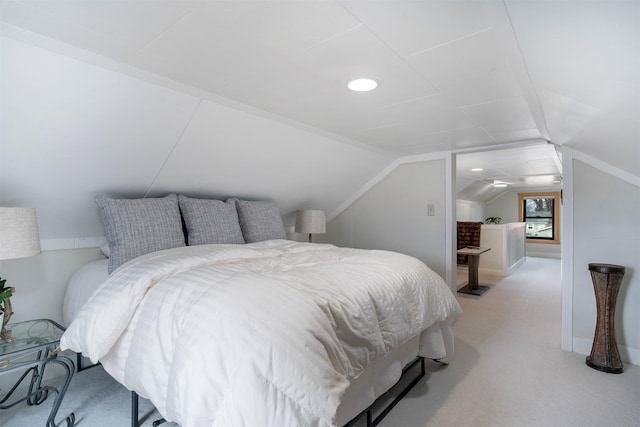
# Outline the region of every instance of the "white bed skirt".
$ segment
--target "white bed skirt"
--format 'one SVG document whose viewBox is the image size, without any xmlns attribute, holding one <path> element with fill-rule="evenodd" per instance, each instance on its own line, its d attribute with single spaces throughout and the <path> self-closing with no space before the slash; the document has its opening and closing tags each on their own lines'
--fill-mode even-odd
<svg viewBox="0 0 640 427">
<path fill-rule="evenodd" d="M 442 322 L 426 329 L 421 334 L 404 343 L 395 350 L 367 367 L 349 387 L 346 391 L 338 408 L 336 417 L 337 425 L 341 426 L 346 424 L 369 407 L 381 396 L 394 386 L 401 378 L 403 369 L 418 356 L 438 360 L 444 363 L 449 363 L 453 353 L 453 335 L 449 323 Z"/>
</svg>

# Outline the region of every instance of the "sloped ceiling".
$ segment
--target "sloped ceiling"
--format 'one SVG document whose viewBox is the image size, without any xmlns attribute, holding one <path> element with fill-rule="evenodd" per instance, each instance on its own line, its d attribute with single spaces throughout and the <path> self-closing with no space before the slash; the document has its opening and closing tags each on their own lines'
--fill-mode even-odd
<svg viewBox="0 0 640 427">
<path fill-rule="evenodd" d="M 403 155 L 538 138 L 569 145 L 617 165 L 630 172 L 638 173 L 638 150 L 629 152 L 628 141 L 638 141 L 640 54 L 640 15 L 638 1 L 341 1 L 65 1 L 10 0 L 4 2 L 2 24 L 38 33 L 264 110 L 278 114 Z M 357 95 L 344 90 L 348 80 L 362 75 L 374 77 L 382 83 L 378 91 Z"/>
<path fill-rule="evenodd" d="M 319 137 L 309 155 L 347 141 L 351 151 L 341 166 L 304 159 L 304 149 L 296 154 L 304 164 L 335 170 L 345 192 L 364 182 L 393 157 L 450 150 L 463 150 L 530 140 L 545 140 L 579 150 L 637 176 L 640 172 L 640 3 L 636 1 L 380 1 L 159 1 L 115 0 L 111 1 L 5 0 L 2 4 L 2 34 L 7 38 L 72 56 L 84 52 L 103 68 L 119 63 L 240 105 L 309 127 Z M 215 115 L 221 107 L 176 93 L 172 108 L 178 118 L 152 131 L 153 123 L 146 123 L 148 132 L 165 132 L 166 145 L 159 143 L 156 162 L 169 158 L 167 169 L 182 167 L 200 151 L 189 151 L 189 141 L 174 148 L 170 142 L 181 136 L 185 122 L 204 127 L 203 110 Z M 381 83 L 378 90 L 356 94 L 345 89 L 349 79 L 361 76 L 373 77 Z M 138 108 L 162 108 L 167 104 L 155 103 L 151 95 Z M 331 211 L 339 202 L 323 199 L 322 207 Z M 207 183 L 193 184 L 194 192 L 204 191 Z M 355 152 L 363 154 L 359 162 L 350 161 Z M 299 196 L 286 207 L 292 209 L 301 201 Z M 135 186 L 125 173 L 119 179 Z M 324 191 L 318 183 L 307 191 Z M 166 190 L 174 173 L 160 188 Z M 3 200 L 14 199 L 3 190 Z"/>
<path fill-rule="evenodd" d="M 0 192 L 3 206 L 31 206 L 37 209 L 42 240 L 100 236 L 104 233 L 93 198 L 100 193 L 126 197 L 163 196 L 170 191 L 196 197 L 275 199 L 289 223 L 296 209 L 307 208 L 334 209 L 392 161 L 389 155 L 330 137 L 223 105 L 191 94 L 134 78 L 7 38 L 2 43 L 2 124 Z"/>
</svg>

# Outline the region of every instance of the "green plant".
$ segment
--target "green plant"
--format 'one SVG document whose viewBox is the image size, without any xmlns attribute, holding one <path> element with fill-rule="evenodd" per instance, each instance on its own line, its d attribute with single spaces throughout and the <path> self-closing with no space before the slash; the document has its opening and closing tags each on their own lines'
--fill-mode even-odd
<svg viewBox="0 0 640 427">
<path fill-rule="evenodd" d="M 4 313 L 4 302 L 5 298 L 10 298 L 13 294 L 13 290 L 11 287 L 7 287 L 5 286 L 6 280 L 0 278 L 0 313 Z"/>
<path fill-rule="evenodd" d="M 501 222 L 502 218 L 500 217 L 487 217 L 484 221 L 488 224 L 498 224 Z"/>
</svg>

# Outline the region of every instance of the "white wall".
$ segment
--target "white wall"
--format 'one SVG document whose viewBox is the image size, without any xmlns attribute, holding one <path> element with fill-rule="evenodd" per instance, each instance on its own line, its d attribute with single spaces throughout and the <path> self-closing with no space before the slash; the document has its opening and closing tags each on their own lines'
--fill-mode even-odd
<svg viewBox="0 0 640 427">
<path fill-rule="evenodd" d="M 621 356 L 627 362 L 631 360 L 640 365 L 640 281 L 640 188 L 605 173 L 578 160 L 573 161 L 573 236 L 573 343 L 574 351 L 586 354 L 590 353 L 595 329 L 596 317 L 595 297 L 592 282 L 588 268 L 588 263 L 605 263 L 621 265 L 627 268 L 617 301 L 615 322 L 616 334 Z"/>
<path fill-rule="evenodd" d="M 485 218 L 485 205 L 479 202 L 463 200 L 457 200 L 456 207 L 456 217 L 457 221 L 480 221 L 484 222 Z"/>
<path fill-rule="evenodd" d="M 541 191 L 560 191 L 556 188 L 543 188 L 539 189 L 524 189 L 507 191 L 497 198 L 489 202 L 485 208 L 485 213 L 486 217 L 493 216 L 502 217 L 502 223 L 518 222 L 518 206 L 519 204 L 518 193 L 534 192 Z M 546 244 L 526 243 L 527 256 L 531 256 L 555 258 L 560 258 L 561 248 L 562 241 L 560 244 Z M 562 205 L 560 208 L 560 215 L 562 215 Z"/>
<path fill-rule="evenodd" d="M 487 203 L 485 207 L 485 217 L 493 216 L 502 218 L 501 224 L 502 223 L 518 222 L 518 201 L 517 192 L 511 191 L 506 191 L 496 198 Z"/>
<path fill-rule="evenodd" d="M 301 208 L 318 208 L 330 212 L 394 159 L 387 154 L 354 142 L 265 114 L 250 108 L 230 107 L 194 90 L 182 90 L 110 70 L 18 41 L 2 37 L 2 127 L 0 135 L 0 204 L 7 206 L 27 206 L 37 208 L 42 240 L 103 236 L 103 228 L 92 198 L 100 192 L 126 196 L 163 195 L 171 191 L 204 196 L 235 196 L 276 200 L 287 222 L 291 224 L 294 211 Z"/>
<path fill-rule="evenodd" d="M 16 291 L 11 300 L 14 313 L 11 322 L 42 318 L 48 318 L 62 324 L 62 304 L 66 286 L 70 277 L 79 267 L 88 262 L 99 259 L 104 258 L 97 248 L 45 251 L 34 257 L 0 261 L 0 270 L 2 278 L 7 280 L 7 285 L 15 287 Z"/>
<path fill-rule="evenodd" d="M 505 276 L 510 274 L 526 261 L 525 238 L 525 223 L 521 222 L 513 222 L 504 224 L 483 224 L 481 228 L 480 247 L 492 249 L 480 256 L 479 263 L 479 271 L 487 273 Z"/>
<path fill-rule="evenodd" d="M 318 239 L 340 245 L 360 248 L 393 250 L 411 255 L 424 261 L 439 275 L 446 277 L 445 229 L 446 225 L 445 192 L 446 171 L 445 160 L 438 160 L 401 164 L 328 224 L 327 234 Z M 434 204 L 435 216 L 428 216 L 427 210 L 429 204 Z"/>
<path fill-rule="evenodd" d="M 0 113 L 0 206 L 36 207 L 43 249 L 76 248 L 100 244 L 104 231 L 93 197 L 99 193 L 131 197 L 162 195 L 172 191 L 194 196 L 219 197 L 234 196 L 276 200 L 288 225 L 292 224 L 295 211 L 302 208 L 333 210 L 393 160 L 388 154 L 337 136 L 235 104 L 230 105 L 206 93 L 149 75 L 139 78 L 140 71 L 120 65 L 126 72 L 115 71 L 6 37 L 0 37 Z M 18 288 L 14 303 L 16 321 L 37 317 L 61 320 L 61 303 L 66 282 L 77 267 L 98 255 L 95 249 L 46 251 L 36 257 L 0 263 L 0 275 Z M 76 53 L 77 49 L 67 46 L 63 51 Z"/>
</svg>

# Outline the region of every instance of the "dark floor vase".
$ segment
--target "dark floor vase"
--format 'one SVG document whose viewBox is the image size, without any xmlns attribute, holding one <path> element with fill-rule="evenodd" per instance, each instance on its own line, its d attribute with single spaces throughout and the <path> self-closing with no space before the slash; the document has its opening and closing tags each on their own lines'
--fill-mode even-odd
<svg viewBox="0 0 640 427">
<path fill-rule="evenodd" d="M 615 309 L 617 297 L 625 271 L 625 267 L 617 265 L 590 263 L 589 265 L 596 299 L 597 317 L 594 340 L 591 353 L 586 359 L 586 364 L 590 367 L 603 372 L 619 374 L 623 372 L 623 366 L 617 346 L 615 328 Z"/>
</svg>

